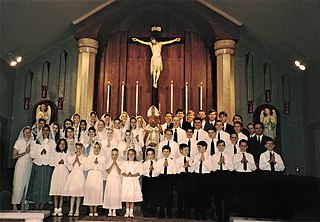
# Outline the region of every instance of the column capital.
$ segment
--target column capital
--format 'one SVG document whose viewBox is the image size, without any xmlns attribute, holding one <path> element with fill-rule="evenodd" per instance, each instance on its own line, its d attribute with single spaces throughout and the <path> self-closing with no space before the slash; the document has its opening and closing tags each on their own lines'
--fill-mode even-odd
<svg viewBox="0 0 320 222">
<path fill-rule="evenodd" d="M 236 43 L 234 40 L 218 40 L 220 41 L 216 41 L 214 44 L 215 55 L 228 54 L 233 54 L 235 53 Z"/>
<path fill-rule="evenodd" d="M 97 54 L 98 46 L 99 44 L 97 40 L 89 38 L 83 38 L 78 40 L 78 49 L 79 53 L 83 52 L 87 52 Z"/>
</svg>

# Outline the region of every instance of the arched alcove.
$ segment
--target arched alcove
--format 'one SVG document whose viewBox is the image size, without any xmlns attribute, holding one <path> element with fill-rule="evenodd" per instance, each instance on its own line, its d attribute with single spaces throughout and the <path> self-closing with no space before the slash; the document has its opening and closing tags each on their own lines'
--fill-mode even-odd
<svg viewBox="0 0 320 222">
<path fill-rule="evenodd" d="M 263 122 L 261 119 L 261 113 L 267 108 L 273 112 L 276 116 L 276 123 L 277 121 L 276 128 L 276 137 L 274 138 L 275 140 L 277 150 L 281 153 L 281 118 L 279 110 L 275 106 L 268 104 L 262 104 L 256 108 L 253 114 L 253 121 L 256 122 Z"/>
</svg>

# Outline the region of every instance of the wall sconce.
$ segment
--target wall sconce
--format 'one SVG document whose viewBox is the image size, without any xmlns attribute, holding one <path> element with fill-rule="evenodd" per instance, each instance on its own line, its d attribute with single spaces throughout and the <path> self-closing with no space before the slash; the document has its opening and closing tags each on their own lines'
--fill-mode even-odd
<svg viewBox="0 0 320 222">
<path fill-rule="evenodd" d="M 254 97 L 254 81 L 253 62 L 253 56 L 250 52 L 246 54 L 246 62 L 245 69 L 247 85 L 247 98 L 248 112 L 249 114 L 253 113 Z M 249 64 L 250 62 L 250 66 Z"/>
<path fill-rule="evenodd" d="M 49 80 L 49 74 L 51 63 L 48 61 L 47 61 L 43 63 L 42 70 L 42 82 L 41 80 L 42 89 L 41 87 L 42 92 L 41 94 L 42 98 L 46 98 L 47 97 L 47 93 Z M 46 66 L 47 69 L 45 69 L 45 64 Z M 46 72 L 46 76 L 45 74 Z"/>
<path fill-rule="evenodd" d="M 270 64 L 266 63 L 263 67 L 264 71 L 264 81 L 265 97 L 265 101 L 268 103 L 272 102 L 271 101 L 272 88 L 271 73 L 271 68 Z M 267 75 L 269 75 L 269 78 L 267 78 Z"/>
<path fill-rule="evenodd" d="M 31 96 L 32 85 L 33 77 L 34 73 L 30 71 L 29 70 L 26 74 L 25 78 L 24 95 L 24 109 L 27 110 L 29 109 L 30 102 Z"/>
<path fill-rule="evenodd" d="M 7 58 L 8 56 L 8 63 L 11 64 L 9 65 L 13 67 L 15 66 L 22 61 L 22 57 L 20 56 L 15 55 L 12 53 L 8 53 Z"/>
<path fill-rule="evenodd" d="M 57 103 L 58 101 L 58 109 L 61 110 L 63 109 L 63 105 L 65 93 L 65 85 L 66 79 L 67 61 L 67 53 L 66 51 L 62 51 L 64 52 L 60 53 L 59 71 L 58 80 L 58 93 L 57 91 L 58 98 Z M 61 85 L 60 85 L 62 81 L 61 80 L 61 72 L 62 74 L 63 81 L 62 88 Z M 62 71 L 62 67 L 63 69 L 63 74 Z M 61 89 L 59 88 L 61 87 Z"/>
<path fill-rule="evenodd" d="M 288 76 L 288 75 L 285 74 L 281 76 L 282 84 L 283 103 L 284 107 L 284 114 L 288 115 L 290 112 L 290 107 L 291 95 L 290 84 L 290 80 Z"/>
</svg>

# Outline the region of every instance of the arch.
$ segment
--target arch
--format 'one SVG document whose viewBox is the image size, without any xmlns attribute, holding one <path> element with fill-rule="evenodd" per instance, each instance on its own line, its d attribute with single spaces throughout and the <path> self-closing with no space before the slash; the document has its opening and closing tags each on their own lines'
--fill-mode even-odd
<svg viewBox="0 0 320 222">
<path fill-rule="evenodd" d="M 274 110 L 276 114 L 277 118 L 276 131 L 276 136 L 275 141 L 277 150 L 280 152 L 281 152 L 281 118 L 280 113 L 277 107 L 274 106 L 269 104 L 263 104 L 259 106 L 255 109 L 255 110 L 253 114 L 253 120 L 255 123 L 258 122 L 262 122 L 262 121 L 260 117 L 261 113 L 265 108 L 269 108 L 270 110 Z"/>
<path fill-rule="evenodd" d="M 50 124 L 57 121 L 58 113 L 58 108 L 54 102 L 50 100 L 41 100 L 39 101 L 34 105 L 33 110 L 33 122 L 32 126 L 36 121 L 36 115 L 37 109 L 39 105 L 44 104 L 47 106 L 50 106 L 51 110 L 51 116 L 49 124 Z"/>
</svg>

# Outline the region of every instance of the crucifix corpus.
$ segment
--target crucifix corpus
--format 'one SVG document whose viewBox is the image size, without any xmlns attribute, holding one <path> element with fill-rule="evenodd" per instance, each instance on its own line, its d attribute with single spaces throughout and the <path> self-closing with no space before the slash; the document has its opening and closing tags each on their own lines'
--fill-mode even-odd
<svg viewBox="0 0 320 222">
<path fill-rule="evenodd" d="M 176 38 L 171 40 L 163 41 L 158 41 L 156 37 L 152 37 L 151 36 L 150 41 L 146 41 L 136 38 L 132 38 L 133 41 L 136 42 L 146 45 L 150 46 L 152 53 L 150 68 L 150 74 L 152 75 L 153 83 L 153 88 L 157 88 L 160 75 L 161 72 L 163 68 L 163 66 L 161 54 L 162 46 L 176 42 L 180 42 L 182 38 Z M 161 27 L 156 28 L 160 28 L 160 32 L 161 31 Z"/>
</svg>

